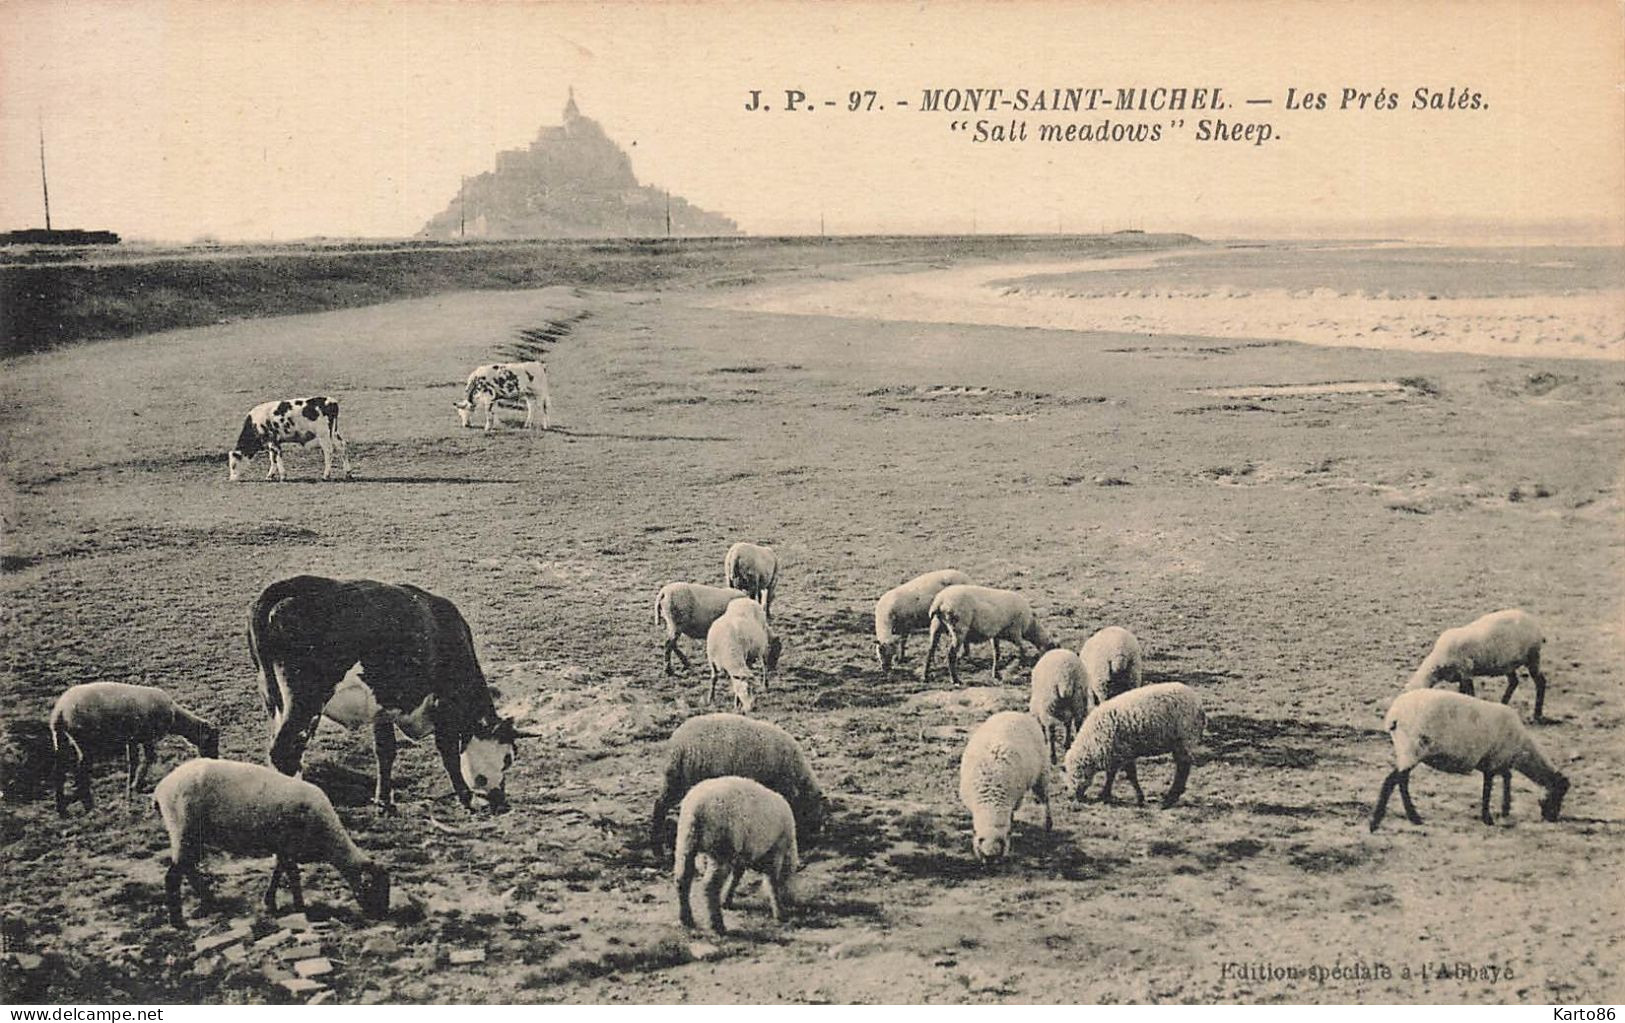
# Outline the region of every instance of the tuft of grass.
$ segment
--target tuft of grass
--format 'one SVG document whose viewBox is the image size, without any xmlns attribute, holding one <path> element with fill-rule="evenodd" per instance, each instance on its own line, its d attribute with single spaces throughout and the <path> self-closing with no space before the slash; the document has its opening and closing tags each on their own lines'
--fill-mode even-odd
<svg viewBox="0 0 1625 1023">
<path fill-rule="evenodd" d="M 1409 390 L 1428 397 L 1439 397 L 1442 393 L 1440 386 L 1431 378 L 1420 376 L 1408 376 L 1397 379 L 1396 383 Z"/>
</svg>

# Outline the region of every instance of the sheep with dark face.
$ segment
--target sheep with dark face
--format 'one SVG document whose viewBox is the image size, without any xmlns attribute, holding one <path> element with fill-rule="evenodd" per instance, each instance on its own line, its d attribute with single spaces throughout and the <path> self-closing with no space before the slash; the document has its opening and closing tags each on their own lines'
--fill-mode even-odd
<svg viewBox="0 0 1625 1023">
<path fill-rule="evenodd" d="M 767 680 L 776 669 L 782 649 L 781 641 L 771 634 L 766 616 L 760 605 L 747 597 L 732 600 L 723 614 L 707 630 L 706 647 L 710 678 L 710 699 L 714 701 L 719 674 L 727 673 L 736 711 L 747 714 L 754 708 L 755 696 L 752 686 L 757 679 L 756 665 L 762 668 L 761 681 L 765 690 Z"/>
<path fill-rule="evenodd" d="M 1173 806 L 1183 793 L 1193 761 L 1193 749 L 1200 743 L 1207 719 L 1194 690 L 1181 683 L 1161 683 L 1130 690 L 1101 704 L 1088 714 L 1065 758 L 1064 769 L 1075 800 L 1082 801 L 1096 771 L 1106 772 L 1100 800 L 1111 803 L 1114 777 L 1120 769 L 1134 788 L 1138 804 L 1146 802 L 1137 778 L 1136 761 L 1143 757 L 1171 754 L 1177 770 L 1161 805 L 1165 808 Z"/>
<path fill-rule="evenodd" d="M 354 845 L 325 794 L 313 784 L 283 775 L 271 768 L 233 761 L 201 758 L 180 765 L 158 784 L 153 797 L 170 839 L 172 862 L 165 879 L 166 903 L 171 924 L 183 927 L 181 882 L 184 877 L 199 895 L 207 898 L 208 882 L 197 868 L 207 848 L 240 855 L 277 857 L 263 901 L 268 911 L 275 912 L 276 891 L 283 882 L 288 885 L 296 911 L 304 908 L 299 863 L 330 862 L 342 874 L 367 916 L 383 917 L 389 906 L 389 874 L 385 868 Z"/>
<path fill-rule="evenodd" d="M 77 796 L 89 811 L 92 807 L 91 764 L 94 754 L 117 751 L 127 758 L 126 799 L 133 799 L 135 791 L 143 786 L 156 754 L 156 742 L 168 735 L 179 735 L 193 744 L 202 757 L 218 757 L 219 732 L 215 726 L 175 702 L 166 691 L 155 687 L 112 682 L 100 682 L 75 685 L 59 695 L 48 721 L 55 756 L 53 782 L 58 813 L 66 815 L 65 779 L 72 759 L 77 782 Z"/>
<path fill-rule="evenodd" d="M 1519 683 L 1518 667 L 1526 667 L 1536 686 L 1533 718 L 1542 721 L 1547 678 L 1541 671 L 1541 653 L 1544 640 L 1544 632 L 1535 617 L 1520 609 L 1507 609 L 1485 615 L 1466 626 L 1448 629 L 1441 634 L 1406 686 L 1408 690 L 1428 688 L 1442 682 L 1456 684 L 1462 694 L 1476 695 L 1473 678 L 1483 676 L 1505 676 L 1509 682 L 1499 702 L 1507 704 Z"/>
<path fill-rule="evenodd" d="M 1069 745 L 1076 730 L 1085 718 L 1088 697 L 1087 678 L 1082 661 L 1078 655 L 1069 650 L 1058 648 L 1046 652 L 1033 668 L 1029 709 L 1044 730 L 1052 764 L 1056 762 L 1058 741 L 1063 748 Z"/>
<path fill-rule="evenodd" d="M 1502 818 L 1511 814 L 1510 776 L 1514 769 L 1546 789 L 1541 808 L 1544 820 L 1557 821 L 1570 781 L 1543 755 L 1513 708 L 1445 690 L 1420 689 L 1404 692 L 1392 702 L 1383 723 L 1394 744 L 1395 769 L 1385 778 L 1369 827 L 1374 832 L 1382 820 L 1394 788 L 1398 787 L 1408 820 L 1422 824 L 1408 791 L 1409 774 L 1420 763 L 1451 773 L 1482 772 L 1483 780 L 1480 817 L 1484 824 L 1491 825 L 1490 800 L 1494 780 L 1498 775 L 1503 781 Z"/>
<path fill-rule="evenodd" d="M 949 638 L 948 661 L 951 676 L 956 685 L 962 683 L 957 670 L 959 649 L 973 643 L 993 641 L 992 680 L 997 684 L 1001 640 L 1011 641 L 1017 648 L 1018 663 L 1022 641 L 1029 643 L 1041 653 L 1055 647 L 1054 643 L 1037 618 L 1028 599 L 1019 592 L 974 585 L 956 584 L 944 588 L 934 597 L 930 606 L 930 644 L 921 674 L 922 683 L 929 681 L 930 666 L 941 639 L 945 636 Z"/>
<path fill-rule="evenodd" d="M 665 636 L 664 655 L 666 675 L 673 675 L 672 659 L 673 653 L 682 661 L 685 671 L 691 668 L 690 661 L 677 645 L 680 636 L 704 641 L 712 624 L 724 613 L 731 601 L 749 596 L 739 589 L 710 586 L 691 582 L 671 582 L 662 587 L 657 596 L 655 608 L 657 624 L 662 626 Z"/>
</svg>

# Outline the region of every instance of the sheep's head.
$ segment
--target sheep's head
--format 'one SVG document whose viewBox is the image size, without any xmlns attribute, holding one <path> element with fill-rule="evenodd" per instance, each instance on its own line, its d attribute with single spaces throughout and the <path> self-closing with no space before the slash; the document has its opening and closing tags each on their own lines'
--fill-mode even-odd
<svg viewBox="0 0 1625 1023">
<path fill-rule="evenodd" d="M 750 714 L 754 707 L 755 697 L 752 686 L 754 675 L 750 673 L 744 673 L 736 676 L 730 675 L 730 682 L 736 712 L 742 714 Z"/>
<path fill-rule="evenodd" d="M 822 792 L 815 790 L 801 792 L 792 805 L 798 826 L 798 841 L 802 841 L 818 835 L 822 830 L 827 818 L 827 804 Z"/>
<path fill-rule="evenodd" d="M 1028 642 L 1037 647 L 1040 652 L 1046 652 L 1056 648 L 1058 644 L 1053 639 L 1035 616 L 1023 634 L 1023 638 Z"/>
<path fill-rule="evenodd" d="M 973 810 L 973 829 L 972 846 L 977 859 L 984 863 L 996 862 L 1008 855 L 1012 847 L 1012 815 L 1009 809 L 1002 810 L 986 807 L 978 807 Z"/>
<path fill-rule="evenodd" d="M 387 868 L 374 862 L 366 862 L 357 867 L 348 879 L 353 892 L 366 916 L 378 919 L 387 916 L 390 900 L 390 878 Z"/>
<path fill-rule="evenodd" d="M 898 656 L 901 641 L 895 638 L 887 641 L 876 640 L 875 645 L 877 659 L 883 672 L 890 672 L 893 660 Z"/>
<path fill-rule="evenodd" d="M 1080 803 L 1085 801 L 1088 788 L 1097 770 L 1097 765 L 1093 764 L 1088 756 L 1080 754 L 1075 746 L 1066 755 L 1063 766 L 1066 783 L 1072 792 L 1073 800 Z"/>
<path fill-rule="evenodd" d="M 1547 821 L 1552 822 L 1558 821 L 1562 803 L 1570 784 L 1566 776 L 1557 774 L 1547 790 L 1547 794 L 1540 804 L 1543 818 Z"/>
<path fill-rule="evenodd" d="M 199 756 L 204 758 L 215 759 L 219 758 L 219 733 L 217 728 L 209 727 L 201 736 L 197 745 Z"/>
<path fill-rule="evenodd" d="M 781 657 L 783 648 L 782 641 L 778 636 L 770 636 L 767 649 L 764 655 L 764 663 L 766 671 L 771 672 L 776 671 Z"/>
</svg>

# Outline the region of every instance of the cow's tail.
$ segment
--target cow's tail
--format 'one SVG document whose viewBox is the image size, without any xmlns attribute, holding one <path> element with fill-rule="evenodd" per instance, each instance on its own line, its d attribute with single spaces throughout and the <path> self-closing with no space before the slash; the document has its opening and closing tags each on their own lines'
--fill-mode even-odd
<svg viewBox="0 0 1625 1023">
<path fill-rule="evenodd" d="M 324 404 L 324 413 L 329 428 L 330 436 L 341 440 L 338 423 L 339 415 L 339 405 L 336 400 L 327 399 Z"/>
<path fill-rule="evenodd" d="M 282 711 L 282 695 L 275 679 L 275 674 L 278 652 L 272 647 L 267 634 L 272 611 L 278 604 L 300 592 L 302 579 L 294 578 L 272 583 L 255 600 L 251 606 L 247 628 L 247 636 L 250 655 L 258 674 L 263 703 L 268 717 L 275 720 Z"/>
</svg>

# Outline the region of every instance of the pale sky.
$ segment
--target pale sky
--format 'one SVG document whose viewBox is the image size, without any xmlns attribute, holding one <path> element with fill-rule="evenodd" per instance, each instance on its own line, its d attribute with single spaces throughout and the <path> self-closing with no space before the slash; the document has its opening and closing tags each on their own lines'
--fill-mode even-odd
<svg viewBox="0 0 1625 1023">
<path fill-rule="evenodd" d="M 169 240 L 411 235 L 455 196 L 460 176 L 491 170 L 497 150 L 525 147 L 542 124 L 558 124 L 567 89 L 629 154 L 639 178 L 731 216 L 751 233 L 816 233 L 821 211 L 831 233 L 923 231 L 1080 231 L 1131 226 L 1209 234 L 1419 234 L 1444 224 L 1492 237 L 1506 224 L 1555 224 L 1625 233 L 1625 32 L 1619 3 L 1050 2 L 1019 4 L 429 3 L 268 0 L 209 2 L 0 0 L 0 229 L 41 225 L 37 129 L 45 123 L 54 226 L 114 229 L 129 238 Z M 1163 142 L 977 144 L 948 130 L 949 115 L 918 111 L 922 89 L 1162 86 L 1220 86 L 1233 108 L 1213 113 L 998 113 L 991 123 L 1141 121 L 1164 123 Z M 1343 88 L 1398 91 L 1398 111 L 1284 111 L 1287 87 L 1339 96 Z M 1201 117 L 1271 122 L 1282 137 L 1263 146 L 1192 139 Z M 1478 90 L 1490 108 L 1478 111 L 1409 110 L 1416 87 Z M 813 113 L 745 112 L 753 87 L 777 107 L 786 87 L 841 103 Z M 888 110 L 853 114 L 843 108 L 850 90 L 875 89 Z"/>
</svg>

